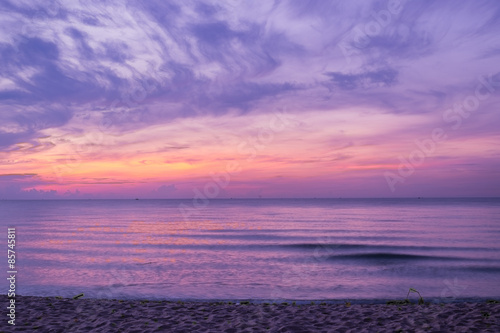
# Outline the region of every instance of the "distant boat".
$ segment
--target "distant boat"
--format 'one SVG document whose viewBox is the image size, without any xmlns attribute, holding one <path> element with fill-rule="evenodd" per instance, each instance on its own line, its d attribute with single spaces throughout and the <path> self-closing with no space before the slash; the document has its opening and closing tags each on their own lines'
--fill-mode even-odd
<svg viewBox="0 0 500 333">
<path fill-rule="evenodd" d="M 135 200 L 139 200 L 137 197 Z"/>
</svg>

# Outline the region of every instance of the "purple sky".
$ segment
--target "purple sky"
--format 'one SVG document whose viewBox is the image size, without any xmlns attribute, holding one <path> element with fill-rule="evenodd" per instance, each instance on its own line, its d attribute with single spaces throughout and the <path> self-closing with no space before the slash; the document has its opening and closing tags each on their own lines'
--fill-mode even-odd
<svg viewBox="0 0 500 333">
<path fill-rule="evenodd" d="M 309 1 L 23 1 L 0 1 L 0 199 L 76 198 L 190 198 L 199 195 L 209 198 L 242 197 L 340 197 L 476 196 L 500 196 L 500 1 L 320 1 Z"/>
</svg>

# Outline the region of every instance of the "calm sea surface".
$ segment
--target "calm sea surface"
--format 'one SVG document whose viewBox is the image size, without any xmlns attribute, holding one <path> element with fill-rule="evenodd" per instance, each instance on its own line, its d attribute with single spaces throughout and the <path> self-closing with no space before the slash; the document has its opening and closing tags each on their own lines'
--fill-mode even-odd
<svg viewBox="0 0 500 333">
<path fill-rule="evenodd" d="M 97 200 L 55 201 L 0 201 L 1 245 L 5 251 L 2 270 L 7 271 L 7 227 L 16 227 L 17 293 L 23 295 L 54 296 L 72 296 L 84 292 L 86 297 L 117 298 L 182 299 L 321 300 L 404 299 L 410 287 L 415 288 L 428 300 L 450 301 L 469 298 L 500 298 L 500 199 L 425 199 L 307 199 L 211 200 L 206 207 L 193 208 L 193 200 Z M 6 279 L 2 279 L 1 290 L 8 291 Z"/>
</svg>

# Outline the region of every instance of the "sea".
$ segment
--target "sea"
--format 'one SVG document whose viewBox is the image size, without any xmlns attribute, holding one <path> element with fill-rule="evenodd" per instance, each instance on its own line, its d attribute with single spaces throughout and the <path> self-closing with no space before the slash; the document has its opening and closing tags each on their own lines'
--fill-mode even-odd
<svg viewBox="0 0 500 333">
<path fill-rule="evenodd" d="M 427 302 L 447 302 L 500 298 L 500 198 L 415 198 L 393 199 L 224 199 L 201 202 L 190 200 L 78 200 L 0 201 L 1 243 L 4 260 L 0 266 L 7 278 L 7 228 L 15 228 L 16 295 L 72 297 L 81 293 L 88 298 L 171 300 L 248 300 L 256 302 L 274 301 L 382 302 L 393 299 L 418 300 L 420 296 Z M 0 286 L 5 294 L 10 287 L 4 277 Z"/>
</svg>

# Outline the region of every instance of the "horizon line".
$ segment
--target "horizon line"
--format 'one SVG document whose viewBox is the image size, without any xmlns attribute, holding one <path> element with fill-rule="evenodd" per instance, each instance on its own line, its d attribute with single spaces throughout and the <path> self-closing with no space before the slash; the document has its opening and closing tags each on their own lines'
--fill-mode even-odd
<svg viewBox="0 0 500 333">
<path fill-rule="evenodd" d="M 332 200 L 355 199 L 500 199 L 500 196 L 461 196 L 447 197 L 449 196 L 437 197 L 412 196 L 410 197 L 274 197 L 276 198 L 270 197 L 265 198 L 259 197 L 254 197 L 244 198 L 240 197 L 228 198 L 219 198 L 205 199 L 208 200 L 280 200 Z M 190 198 L 49 198 L 27 199 L 0 199 L 0 201 L 61 201 L 102 200 L 131 200 L 135 201 L 146 200 L 193 200 L 197 199 L 192 197 Z"/>
</svg>

